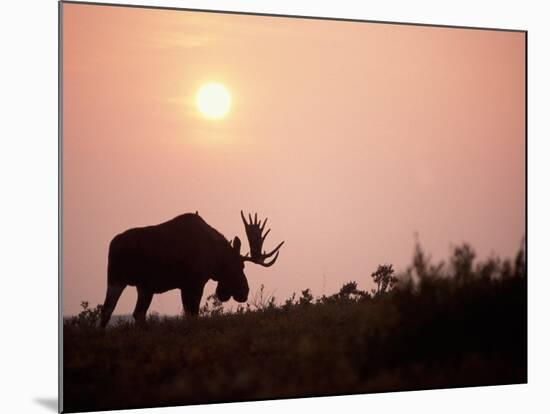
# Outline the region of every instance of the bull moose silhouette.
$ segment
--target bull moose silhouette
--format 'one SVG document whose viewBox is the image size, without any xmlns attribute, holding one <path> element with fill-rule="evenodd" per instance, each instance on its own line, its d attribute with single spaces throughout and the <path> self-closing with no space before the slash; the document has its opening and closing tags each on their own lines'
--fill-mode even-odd
<svg viewBox="0 0 550 414">
<path fill-rule="evenodd" d="M 154 294 L 180 288 L 182 304 L 186 314 L 197 316 L 205 284 L 210 278 L 217 282 L 216 295 L 221 301 L 226 302 L 232 297 L 239 302 L 244 302 L 248 299 L 249 288 L 243 265 L 248 261 L 266 267 L 272 266 L 277 260 L 283 241 L 267 254 L 262 248 L 270 229 L 263 233 L 267 222 L 267 217 L 262 223 L 256 214 L 247 221 L 241 210 L 241 216 L 249 243 L 250 254 L 241 255 L 241 240 L 236 236 L 231 243 L 219 232 L 205 222 L 198 214 L 187 213 L 157 225 L 130 229 L 114 237 L 109 246 L 108 263 L 108 283 L 106 296 L 101 315 L 101 327 L 106 326 L 119 299 L 126 286 L 137 286 L 138 297 L 133 316 L 137 323 L 143 323 Z M 270 261 L 265 261 L 273 256 Z"/>
</svg>

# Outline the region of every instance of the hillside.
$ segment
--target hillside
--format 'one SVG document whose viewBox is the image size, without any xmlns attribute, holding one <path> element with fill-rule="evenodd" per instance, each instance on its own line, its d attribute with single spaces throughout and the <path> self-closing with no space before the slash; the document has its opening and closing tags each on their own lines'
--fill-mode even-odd
<svg viewBox="0 0 550 414">
<path fill-rule="evenodd" d="M 523 251 L 513 260 L 490 259 L 474 266 L 473 257 L 465 247 L 456 251 L 446 265 L 431 265 L 418 247 L 413 264 L 392 290 L 377 292 L 362 292 L 353 284 L 348 284 L 336 295 L 314 299 L 306 289 L 298 299 L 279 306 L 266 302 L 259 310 L 227 314 L 212 311 L 199 318 L 150 318 L 145 328 L 123 321 L 104 331 L 75 318 L 64 323 L 64 411 L 75 411 L 158 406 L 278 398 L 518 383 L 527 382 L 527 284 Z"/>
</svg>

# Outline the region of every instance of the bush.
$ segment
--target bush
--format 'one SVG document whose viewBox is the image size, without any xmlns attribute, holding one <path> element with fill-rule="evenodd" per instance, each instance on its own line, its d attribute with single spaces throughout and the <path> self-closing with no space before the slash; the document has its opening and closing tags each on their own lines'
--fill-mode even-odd
<svg viewBox="0 0 550 414">
<path fill-rule="evenodd" d="M 378 295 L 383 294 L 387 291 L 391 290 L 399 280 L 394 276 L 394 270 L 391 264 L 389 265 L 379 265 L 376 271 L 371 274 L 372 279 L 377 286 L 377 289 L 371 291 L 373 295 Z"/>
<path fill-rule="evenodd" d="M 81 304 L 82 311 L 78 315 L 71 318 L 67 321 L 65 323 L 75 326 L 79 328 L 86 328 L 86 329 L 98 327 L 101 315 L 102 305 L 98 304 L 96 307 L 92 308 L 89 307 L 89 302 L 83 301 Z"/>
<path fill-rule="evenodd" d="M 345 283 L 337 293 L 316 299 L 310 289 L 303 289 L 299 298 L 294 295 L 278 307 L 263 286 L 252 299 L 253 308 L 240 306 L 235 313 L 223 312 L 215 297 L 208 297 L 200 318 L 150 318 L 148 329 L 136 329 L 130 324 L 118 324 L 107 332 L 87 328 L 96 326 L 101 307 L 90 309 L 88 303 L 83 303 L 81 313 L 64 325 L 64 406 L 67 411 L 84 411 L 257 399 L 333 395 L 355 393 L 520 383 L 527 380 L 527 285 L 523 247 L 512 261 L 495 257 L 476 262 L 474 250 L 464 244 L 453 249 L 447 262 L 434 265 L 417 243 L 414 250 L 413 263 L 403 274 L 395 276 L 392 265 L 381 265 L 370 275 L 379 282 L 373 298 L 353 281 Z"/>
</svg>

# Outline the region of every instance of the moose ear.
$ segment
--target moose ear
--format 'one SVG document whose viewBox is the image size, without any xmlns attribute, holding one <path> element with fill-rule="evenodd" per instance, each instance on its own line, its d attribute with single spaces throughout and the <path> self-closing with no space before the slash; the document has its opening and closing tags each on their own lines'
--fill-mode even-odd
<svg viewBox="0 0 550 414">
<path fill-rule="evenodd" d="M 241 240 L 236 236 L 233 240 L 232 245 L 233 249 L 237 252 L 236 253 L 240 255 L 241 244 Z"/>
</svg>

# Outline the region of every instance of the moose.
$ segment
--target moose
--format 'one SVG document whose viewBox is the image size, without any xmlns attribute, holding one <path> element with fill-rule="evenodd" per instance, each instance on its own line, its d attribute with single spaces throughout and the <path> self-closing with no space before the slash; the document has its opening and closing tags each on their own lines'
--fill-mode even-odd
<svg viewBox="0 0 550 414">
<path fill-rule="evenodd" d="M 200 303 L 205 285 L 210 278 L 217 282 L 216 295 L 220 301 L 225 302 L 232 297 L 238 302 L 244 302 L 248 299 L 249 287 L 244 271 L 244 265 L 246 261 L 266 267 L 272 266 L 276 261 L 284 241 L 267 253 L 261 249 L 270 229 L 263 233 L 267 222 L 267 218 L 262 222 L 255 213 L 254 218 L 249 213 L 247 221 L 242 210 L 241 215 L 249 245 L 250 252 L 241 256 L 241 240 L 236 236 L 231 243 L 222 234 L 206 223 L 198 213 L 186 213 L 158 225 L 130 229 L 114 237 L 109 246 L 107 275 L 108 283 L 106 296 L 101 315 L 101 324 L 103 328 L 107 325 L 123 290 L 129 285 L 137 288 L 138 297 L 133 316 L 137 324 L 143 324 L 154 294 L 180 288 L 182 303 L 185 313 L 194 316 L 198 315 Z"/>
</svg>

